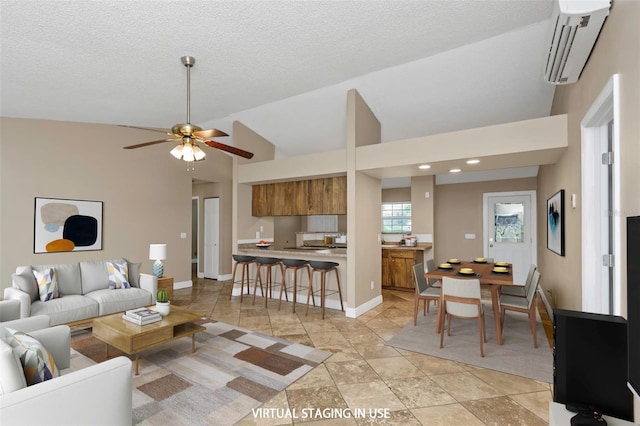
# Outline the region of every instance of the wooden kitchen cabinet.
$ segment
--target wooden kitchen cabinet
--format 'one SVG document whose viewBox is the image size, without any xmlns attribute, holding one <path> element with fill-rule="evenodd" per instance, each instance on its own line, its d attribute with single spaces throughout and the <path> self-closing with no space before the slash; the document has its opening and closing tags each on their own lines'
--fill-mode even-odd
<svg viewBox="0 0 640 426">
<path fill-rule="evenodd" d="M 268 201 L 269 198 L 268 193 L 268 189 L 269 185 L 254 185 L 252 188 L 252 215 L 257 217 L 264 216 L 270 216 L 270 204 Z"/>
<path fill-rule="evenodd" d="M 257 185 L 252 186 L 252 216 L 280 216 L 303 215 L 346 214 L 346 177 L 328 178 Z"/>
<path fill-rule="evenodd" d="M 411 291 L 415 290 L 414 289 L 413 265 L 424 262 L 424 250 L 394 248 L 390 249 L 382 249 L 382 287 Z"/>
</svg>

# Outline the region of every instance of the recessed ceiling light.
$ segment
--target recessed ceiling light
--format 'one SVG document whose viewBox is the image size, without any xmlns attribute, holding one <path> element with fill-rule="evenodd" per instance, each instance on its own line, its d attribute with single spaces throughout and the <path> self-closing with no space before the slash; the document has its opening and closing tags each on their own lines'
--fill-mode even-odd
<svg viewBox="0 0 640 426">
<path fill-rule="evenodd" d="M 431 168 L 431 166 L 427 164 L 423 164 L 418 167 L 420 169 L 427 169 Z"/>
<path fill-rule="evenodd" d="M 477 164 L 481 161 L 478 159 L 471 159 L 466 161 L 467 164 Z"/>
<path fill-rule="evenodd" d="M 455 169 L 450 169 L 449 172 L 452 173 L 457 173 L 461 172 L 461 169 L 457 168 L 453 168 Z"/>
</svg>

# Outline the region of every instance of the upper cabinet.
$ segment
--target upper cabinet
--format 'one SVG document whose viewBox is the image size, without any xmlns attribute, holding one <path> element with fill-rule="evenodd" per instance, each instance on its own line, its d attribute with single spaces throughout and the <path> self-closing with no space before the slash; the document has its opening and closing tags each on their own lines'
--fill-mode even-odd
<svg viewBox="0 0 640 426">
<path fill-rule="evenodd" d="M 347 185 L 346 176 L 338 177 L 256 185 L 252 186 L 252 216 L 259 216 L 317 215 L 332 214 L 346 214 L 347 210 L 346 201 L 346 191 Z"/>
</svg>

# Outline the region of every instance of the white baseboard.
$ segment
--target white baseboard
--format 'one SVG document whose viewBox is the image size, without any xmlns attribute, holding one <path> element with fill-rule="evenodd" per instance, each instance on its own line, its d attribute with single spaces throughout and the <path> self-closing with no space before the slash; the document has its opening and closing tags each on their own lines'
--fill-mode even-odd
<svg viewBox="0 0 640 426">
<path fill-rule="evenodd" d="M 344 302 L 345 308 L 345 316 L 351 318 L 356 318 L 377 306 L 383 302 L 382 294 L 355 308 L 349 308 Z M 325 298 L 325 307 L 331 309 L 340 310 L 341 308 L 339 300 L 331 298 Z M 296 302 L 299 304 L 306 305 L 306 299 L 307 297 L 306 293 L 302 294 L 298 293 Z M 232 292 L 232 296 L 239 296 L 241 291 L 240 286 L 234 286 Z M 273 290 L 273 299 L 279 299 L 280 295 L 280 290 Z M 255 295 L 262 297 L 262 293 L 260 288 L 258 288 Z M 290 301 L 293 297 L 293 294 L 289 292 L 286 293 Z M 319 299 L 316 294 L 316 306 L 319 306 Z M 253 296 L 253 290 L 251 285 L 250 295 Z M 283 294 L 283 301 L 285 299 Z"/>
<path fill-rule="evenodd" d="M 204 277 L 204 273 L 202 272 L 197 272 L 197 277 L 201 279 L 202 279 L 206 278 Z"/>
<path fill-rule="evenodd" d="M 189 281 L 174 282 L 173 286 L 174 290 L 186 288 L 189 288 L 193 286 L 192 280 L 187 280 Z"/>
<path fill-rule="evenodd" d="M 346 308 L 346 317 L 352 318 L 356 318 L 370 310 L 379 305 L 384 301 L 382 295 L 378 295 L 378 296 L 355 308 Z"/>
<path fill-rule="evenodd" d="M 230 280 L 232 278 L 232 274 L 220 274 L 217 279 L 219 280 L 217 281 L 223 281 Z"/>
<path fill-rule="evenodd" d="M 325 298 L 325 307 L 331 309 L 340 310 L 341 308 L 340 301 L 336 299 L 330 298 Z M 306 306 L 307 293 L 305 291 L 304 294 L 300 293 L 297 294 L 296 303 Z M 272 299 L 280 299 L 280 290 L 275 288 L 272 292 Z M 241 289 L 239 286 L 234 286 L 232 292 L 232 296 L 239 296 Z M 316 302 L 316 306 L 319 307 L 320 303 L 319 295 L 316 294 L 315 297 Z M 262 293 L 260 288 L 258 287 L 256 292 L 256 296 L 262 297 Z M 293 297 L 293 292 L 287 292 L 287 296 L 290 302 Z M 253 296 L 253 283 L 251 283 L 250 288 L 250 295 Z M 287 301 L 284 295 L 283 296 L 283 301 Z M 347 309 L 345 305 L 345 307 L 345 312 Z"/>
</svg>

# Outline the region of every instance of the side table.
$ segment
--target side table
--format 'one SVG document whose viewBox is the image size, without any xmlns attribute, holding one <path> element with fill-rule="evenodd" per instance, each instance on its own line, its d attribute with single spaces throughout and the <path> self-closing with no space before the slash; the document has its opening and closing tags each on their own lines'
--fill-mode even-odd
<svg viewBox="0 0 640 426">
<path fill-rule="evenodd" d="M 169 300 L 173 300 L 173 287 L 174 281 L 173 277 L 169 276 L 164 276 L 160 278 L 158 278 L 158 290 L 166 290 L 168 294 L 169 298 Z"/>
</svg>

